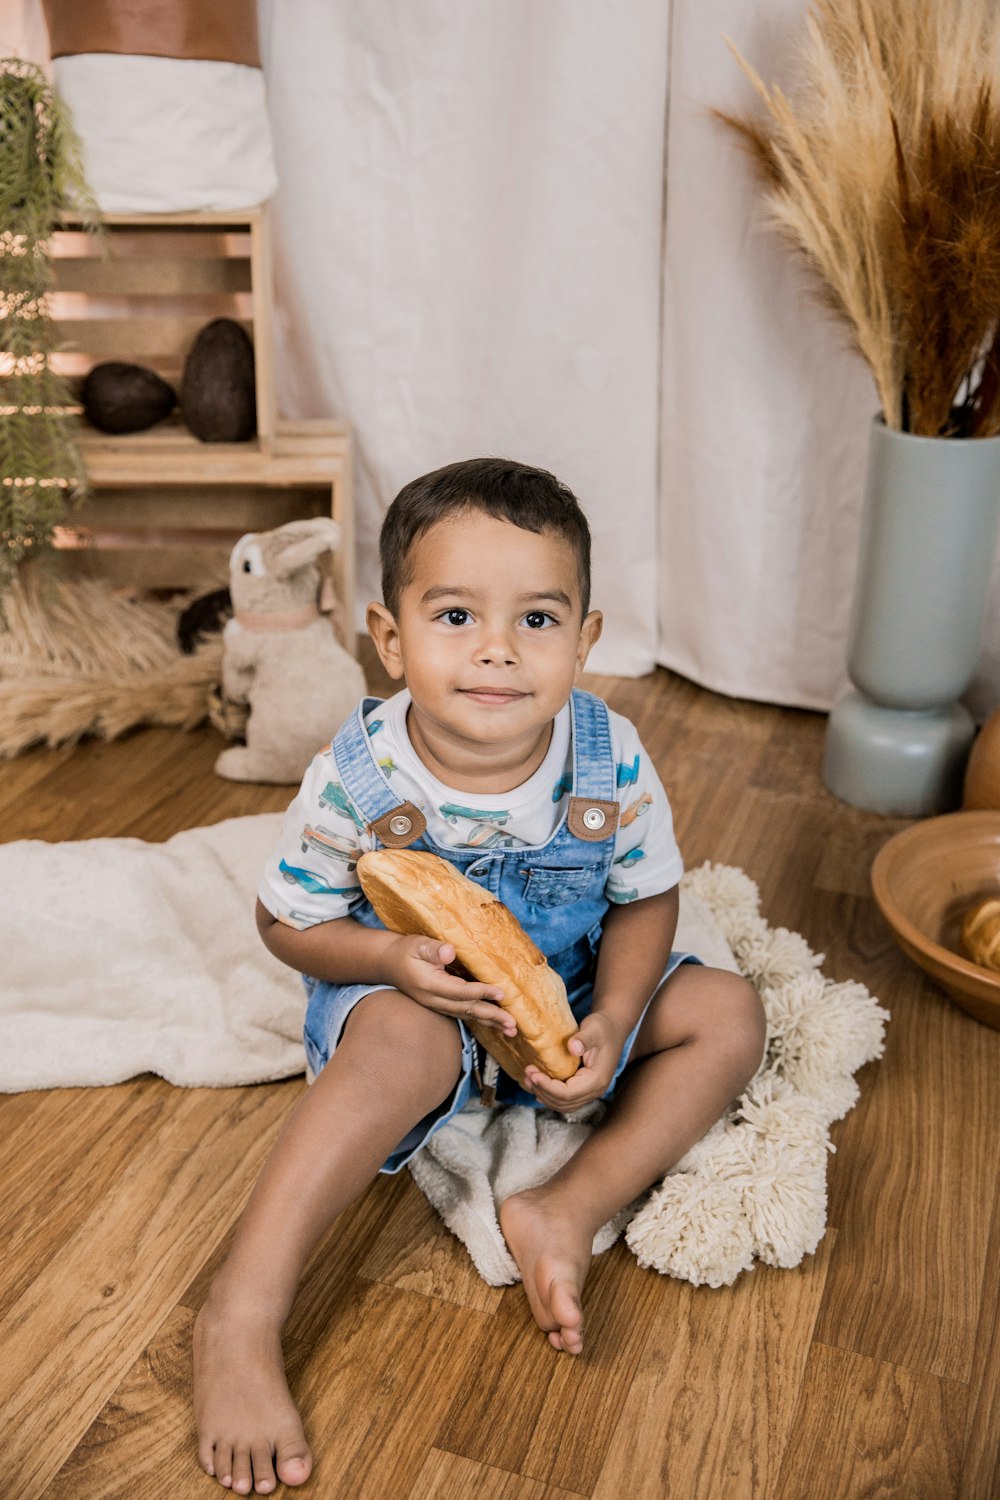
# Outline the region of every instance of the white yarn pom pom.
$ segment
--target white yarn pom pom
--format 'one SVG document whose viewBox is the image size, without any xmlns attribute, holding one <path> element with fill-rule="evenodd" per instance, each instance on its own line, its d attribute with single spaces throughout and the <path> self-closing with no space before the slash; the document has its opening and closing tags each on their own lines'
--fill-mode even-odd
<svg viewBox="0 0 1000 1500">
<path fill-rule="evenodd" d="M 844 1116 L 858 1099 L 858 1087 L 852 1074 L 865 1063 L 882 1054 L 887 1011 L 874 1004 L 866 988 L 855 983 L 832 984 L 813 971 L 763 995 L 768 1021 L 769 1059 L 780 1074 L 823 1109 L 828 1124 Z"/>
<path fill-rule="evenodd" d="M 801 935 L 784 928 L 765 929 L 750 934 L 742 945 L 738 956 L 745 973 L 759 989 L 782 985 L 811 969 L 819 968 L 824 955 L 814 953 Z"/>
<path fill-rule="evenodd" d="M 629 1223 L 625 1238 L 641 1265 L 693 1283 L 717 1288 L 734 1282 L 740 1273 L 753 1267 L 753 1247 L 751 1230 L 743 1211 L 739 1188 L 723 1181 L 692 1174 L 677 1174 L 668 1176 Z"/>
</svg>

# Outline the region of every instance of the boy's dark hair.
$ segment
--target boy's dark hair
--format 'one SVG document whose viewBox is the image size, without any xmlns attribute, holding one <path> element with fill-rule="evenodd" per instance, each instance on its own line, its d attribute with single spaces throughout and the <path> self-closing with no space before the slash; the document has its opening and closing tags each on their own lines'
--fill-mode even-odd
<svg viewBox="0 0 1000 1500">
<path fill-rule="evenodd" d="M 396 496 L 384 518 L 379 541 L 384 605 L 396 616 L 401 592 L 409 580 L 408 556 L 416 539 L 440 520 L 467 509 L 475 509 L 533 532 L 553 532 L 567 539 L 576 551 L 583 616 L 589 612 L 590 601 L 591 536 L 587 520 L 573 492 L 548 471 L 508 459 L 485 457 L 453 463 L 411 481 Z"/>
</svg>

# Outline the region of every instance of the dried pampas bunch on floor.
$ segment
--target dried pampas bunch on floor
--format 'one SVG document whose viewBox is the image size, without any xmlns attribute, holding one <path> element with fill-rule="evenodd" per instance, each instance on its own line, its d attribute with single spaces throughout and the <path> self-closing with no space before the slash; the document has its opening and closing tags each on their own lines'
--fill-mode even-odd
<svg viewBox="0 0 1000 1500">
<path fill-rule="evenodd" d="M 927 436 L 978 437 L 1000 434 L 1000 31 L 995 0 L 812 0 L 802 56 L 803 82 L 793 101 L 765 84 L 735 48 L 736 56 L 766 106 L 766 118 L 749 120 L 717 112 L 748 143 L 763 174 L 771 214 L 820 278 L 825 301 L 845 325 L 872 370 L 887 426 Z"/>
<path fill-rule="evenodd" d="M 209 690 L 221 679 L 222 638 L 211 639 L 190 655 L 182 655 L 177 643 L 177 619 L 185 599 L 164 603 L 127 596 L 98 581 L 65 582 L 24 578 L 0 594 L 0 757 L 9 757 L 40 741 L 51 747 L 75 742 L 88 733 L 109 740 L 141 724 L 153 723 L 191 729 L 207 718 Z"/>
</svg>

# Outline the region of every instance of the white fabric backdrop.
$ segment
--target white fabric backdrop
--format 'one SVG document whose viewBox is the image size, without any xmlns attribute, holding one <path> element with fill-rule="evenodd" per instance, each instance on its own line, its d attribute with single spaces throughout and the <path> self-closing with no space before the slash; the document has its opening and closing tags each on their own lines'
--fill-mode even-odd
<svg viewBox="0 0 1000 1500">
<path fill-rule="evenodd" d="M 607 634 L 590 661 L 594 669 L 636 676 L 660 662 L 726 694 L 826 709 L 846 686 L 844 659 L 869 424 L 877 404 L 868 372 L 809 294 L 805 273 L 761 214 L 759 189 L 733 137 L 708 114 L 711 105 L 743 109 L 753 98 L 722 38 L 728 33 L 766 79 L 789 84 L 807 0 L 672 0 L 632 0 L 616 8 L 595 0 L 416 0 L 405 6 L 337 0 L 260 0 L 262 45 L 278 164 L 278 382 L 286 415 L 345 415 L 357 431 L 360 602 L 378 594 L 375 541 L 382 514 L 400 484 L 427 468 L 478 452 L 508 453 L 552 468 L 579 493 L 595 528 L 595 601 L 607 612 Z M 45 50 L 38 0 L 0 0 L 0 46 L 39 57 Z M 981 672 L 967 701 L 981 716 L 1000 699 L 1000 561 Z"/>
<path fill-rule="evenodd" d="M 740 112 L 753 96 L 722 36 L 728 33 L 766 78 L 788 79 L 788 35 L 803 12 L 802 0 L 768 0 L 751 8 L 732 0 L 674 0 L 667 172 L 669 186 L 664 260 L 663 423 L 660 553 L 660 661 L 721 692 L 813 707 L 827 706 L 845 682 L 842 645 L 851 583 L 867 429 L 877 401 L 863 365 L 847 351 L 827 315 L 809 300 L 805 279 L 783 242 L 765 225 L 751 165 L 735 136 L 708 113 L 712 105 Z"/>
<path fill-rule="evenodd" d="M 261 29 L 280 185 L 276 206 L 280 300 L 279 387 L 290 413 L 347 415 L 357 432 L 360 598 L 378 597 L 375 539 L 382 514 L 400 485 L 431 467 L 479 453 L 507 454 L 552 469 L 575 490 L 593 520 L 596 600 L 606 610 L 606 638 L 590 660 L 595 669 L 638 675 L 654 665 L 656 624 L 655 488 L 657 459 L 659 279 L 668 16 L 662 0 L 634 0 L 620 8 L 595 0 L 428 0 L 406 5 L 328 0 L 261 0 Z"/>
</svg>

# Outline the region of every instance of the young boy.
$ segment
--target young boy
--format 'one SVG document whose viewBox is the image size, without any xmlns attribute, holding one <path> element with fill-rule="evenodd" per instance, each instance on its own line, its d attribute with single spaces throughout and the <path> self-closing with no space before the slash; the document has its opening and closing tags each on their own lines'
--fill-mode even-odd
<svg viewBox="0 0 1000 1500">
<path fill-rule="evenodd" d="M 213 1282 L 195 1331 L 195 1406 L 202 1468 L 239 1494 L 305 1482 L 313 1462 L 283 1375 L 280 1334 L 308 1256 L 327 1228 L 381 1171 L 395 1172 L 470 1096 L 477 1051 L 464 1022 L 473 1018 L 511 1034 L 517 1030 L 499 989 L 451 975 L 452 946 L 384 930 L 363 897 L 354 868 L 359 852 L 384 845 L 433 850 L 506 902 L 563 978 L 581 1029 L 570 1043 L 582 1065 L 568 1083 L 529 1071 L 530 1095 L 508 1085 L 505 1097 L 566 1111 L 609 1098 L 607 1113 L 573 1158 L 542 1187 L 510 1198 L 498 1209 L 502 1232 L 520 1269 L 532 1314 L 555 1349 L 578 1355 L 583 1347 L 582 1293 L 596 1230 L 665 1174 L 743 1089 L 761 1062 L 765 1031 L 760 999 L 744 980 L 672 952 L 681 868 L 666 796 L 632 725 L 573 684 L 601 630 L 602 616 L 589 608 L 590 535 L 576 498 L 550 474 L 508 460 L 484 459 L 449 466 L 406 485 L 388 511 L 380 539 L 385 604 L 370 604 L 367 622 L 386 672 L 406 688 L 384 703 L 368 699 L 307 772 L 261 884 L 257 924 L 270 951 L 307 977 L 306 1049 L 315 1081 L 293 1111 L 251 1196 L 227 1260 Z"/>
</svg>

